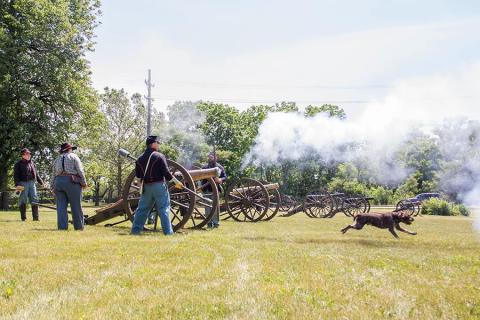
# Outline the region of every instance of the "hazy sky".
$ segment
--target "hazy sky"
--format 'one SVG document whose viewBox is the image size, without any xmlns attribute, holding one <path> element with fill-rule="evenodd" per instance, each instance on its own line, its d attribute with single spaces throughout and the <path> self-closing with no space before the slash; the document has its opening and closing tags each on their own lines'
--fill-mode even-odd
<svg viewBox="0 0 480 320">
<path fill-rule="evenodd" d="M 130 93 L 138 92 L 146 94 L 144 82 L 148 68 L 152 70 L 154 106 L 161 109 L 176 100 L 208 100 L 226 103 L 244 108 L 252 104 L 271 104 L 282 101 L 297 101 L 300 105 L 334 103 L 346 108 L 347 113 L 355 115 L 367 103 L 382 98 L 397 82 L 420 77 L 441 76 L 480 62 L 480 1 L 381 0 L 375 1 L 303 1 L 254 1 L 250 0 L 234 1 L 191 1 L 103 0 L 101 24 L 97 30 L 96 51 L 88 56 L 92 64 L 94 86 L 100 90 L 104 87 L 124 88 Z"/>
</svg>

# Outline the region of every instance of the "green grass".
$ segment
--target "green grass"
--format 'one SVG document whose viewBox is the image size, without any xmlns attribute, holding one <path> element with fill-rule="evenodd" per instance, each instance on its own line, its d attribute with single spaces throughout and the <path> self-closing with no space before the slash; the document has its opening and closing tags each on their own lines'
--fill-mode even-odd
<svg viewBox="0 0 480 320">
<path fill-rule="evenodd" d="M 138 237 L 128 236 L 130 224 L 109 228 L 89 225 L 84 232 L 56 232 L 56 220 L 53 211 L 41 210 L 41 222 L 20 222 L 16 212 L 0 212 L 0 317 L 7 319 L 137 319 L 171 318 L 180 319 L 396 319 L 480 319 L 480 237 L 472 229 L 472 219 L 463 217 L 420 217 L 408 228 L 418 232 L 417 237 L 400 233 L 401 240 L 395 240 L 387 231 L 366 227 L 361 231 L 351 230 L 344 236 L 338 231 L 352 220 L 341 216 L 330 219 L 309 219 L 303 214 L 262 223 L 223 222 L 221 228 L 210 231 L 189 231 L 169 237 L 154 232 Z"/>
</svg>

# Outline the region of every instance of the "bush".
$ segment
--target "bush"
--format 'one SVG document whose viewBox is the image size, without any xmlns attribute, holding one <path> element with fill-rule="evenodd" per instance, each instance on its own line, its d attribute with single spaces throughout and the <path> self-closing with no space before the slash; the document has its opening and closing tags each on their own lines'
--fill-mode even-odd
<svg viewBox="0 0 480 320">
<path fill-rule="evenodd" d="M 451 203 L 445 200 L 436 198 L 432 198 L 422 203 L 421 214 L 426 215 L 454 216 L 462 215 L 466 216 L 470 215 L 470 211 L 462 204 L 457 204 Z"/>
<path fill-rule="evenodd" d="M 372 197 L 374 198 L 373 203 L 373 204 L 380 205 L 385 205 L 389 204 L 391 199 L 393 195 L 393 191 L 391 189 L 387 189 L 381 186 L 377 186 L 379 187 L 371 187 L 367 195 Z"/>
</svg>

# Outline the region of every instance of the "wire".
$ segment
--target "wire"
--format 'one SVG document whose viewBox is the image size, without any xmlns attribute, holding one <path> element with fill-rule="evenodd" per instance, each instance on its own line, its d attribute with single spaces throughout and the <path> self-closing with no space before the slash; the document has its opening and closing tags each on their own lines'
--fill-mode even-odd
<svg viewBox="0 0 480 320">
<path fill-rule="evenodd" d="M 309 104 L 307 103 L 316 104 L 366 104 L 372 102 L 369 100 L 301 100 L 289 99 L 267 100 L 255 100 L 233 99 L 211 98 L 206 98 L 198 99 L 191 98 L 165 97 L 160 98 L 158 97 L 153 97 L 154 100 L 161 101 L 173 101 L 171 100 L 180 101 L 206 101 L 219 102 L 242 103 L 265 104 L 270 104 L 279 103 L 283 101 L 289 101 L 301 104 Z"/>
</svg>

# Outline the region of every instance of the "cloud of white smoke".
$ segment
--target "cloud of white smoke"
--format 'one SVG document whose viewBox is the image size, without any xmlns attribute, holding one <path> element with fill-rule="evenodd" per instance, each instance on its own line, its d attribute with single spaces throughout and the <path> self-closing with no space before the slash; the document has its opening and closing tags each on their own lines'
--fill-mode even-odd
<svg viewBox="0 0 480 320">
<path fill-rule="evenodd" d="M 480 132 L 478 122 L 480 118 L 480 62 L 451 73 L 403 80 L 396 83 L 383 99 L 369 104 L 357 119 L 340 120 L 319 114 L 309 119 L 294 113 L 271 113 L 261 126 L 254 146 L 246 157 L 245 162 L 277 163 L 283 160 L 297 160 L 314 152 L 328 160 L 361 162 L 377 174 L 376 179 L 379 183 L 388 184 L 402 181 L 411 171 L 396 164 L 395 155 L 413 131 L 421 132 L 436 139 L 441 143 L 439 147 L 456 168 L 458 174 L 440 177 L 442 186 L 455 187 L 461 185 L 468 186 L 467 191 L 459 192 L 463 200 L 468 204 L 480 203 L 480 146 L 479 142 Z"/>
</svg>

